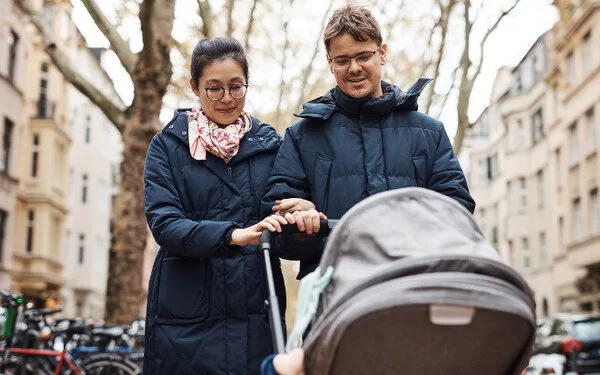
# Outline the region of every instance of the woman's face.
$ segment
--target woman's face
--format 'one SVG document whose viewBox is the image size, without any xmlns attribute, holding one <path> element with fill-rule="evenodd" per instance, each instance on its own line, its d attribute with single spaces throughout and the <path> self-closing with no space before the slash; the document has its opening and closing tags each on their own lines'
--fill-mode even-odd
<svg viewBox="0 0 600 375">
<path fill-rule="evenodd" d="M 247 83 L 240 63 L 232 59 L 225 59 L 216 61 L 206 66 L 203 70 L 202 74 L 197 82 L 190 80 L 191 85 L 194 93 L 199 97 L 202 110 L 209 120 L 224 126 L 234 123 L 244 109 L 245 101 L 245 96 L 236 99 L 231 96 L 230 90 L 233 86 L 234 97 L 240 89 L 240 85 L 244 85 Z M 214 98 L 219 96 L 223 89 L 225 90 L 223 96 L 217 100 L 213 100 L 209 99 L 209 95 Z"/>
</svg>

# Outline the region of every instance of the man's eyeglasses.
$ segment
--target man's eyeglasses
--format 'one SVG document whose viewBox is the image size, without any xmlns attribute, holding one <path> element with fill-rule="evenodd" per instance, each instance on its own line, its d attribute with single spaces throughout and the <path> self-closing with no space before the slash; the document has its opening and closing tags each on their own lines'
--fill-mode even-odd
<svg viewBox="0 0 600 375">
<path fill-rule="evenodd" d="M 353 56 L 347 57 L 349 56 L 342 56 L 330 58 L 329 62 L 334 69 L 344 69 L 350 66 L 351 60 L 355 60 L 357 64 L 361 65 L 366 63 L 370 61 L 373 56 L 379 51 L 379 49 L 374 51 L 364 51 L 357 54 Z"/>
<path fill-rule="evenodd" d="M 213 86 L 205 88 L 208 99 L 213 101 L 217 101 L 223 98 L 225 94 L 226 88 L 216 86 Z M 248 86 L 247 84 L 236 84 L 231 86 L 227 89 L 231 97 L 235 99 L 239 99 L 244 97 L 246 95 Z"/>
</svg>

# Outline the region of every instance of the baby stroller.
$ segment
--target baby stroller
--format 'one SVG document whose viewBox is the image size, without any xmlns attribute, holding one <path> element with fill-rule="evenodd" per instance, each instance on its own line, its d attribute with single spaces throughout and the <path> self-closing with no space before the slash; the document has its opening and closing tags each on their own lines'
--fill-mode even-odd
<svg viewBox="0 0 600 375">
<path fill-rule="evenodd" d="M 307 375 L 345 374 L 517 375 L 525 368 L 531 355 L 535 334 L 535 309 L 531 291 L 520 275 L 502 261 L 496 250 L 487 242 L 470 213 L 454 200 L 438 193 L 420 188 L 406 188 L 377 194 L 366 199 L 347 212 L 332 231 L 318 268 L 301 280 L 295 326 L 287 341 L 286 352 L 301 345 L 305 351 L 305 369 Z M 283 351 L 283 337 L 279 319 L 271 319 L 276 352 Z M 262 247 L 268 255 L 269 240 L 263 236 Z M 271 317 L 280 317 L 279 313 L 271 303 Z M 310 330 L 303 341 L 304 330 L 310 325 Z M 274 287 L 269 300 L 274 301 Z"/>
</svg>

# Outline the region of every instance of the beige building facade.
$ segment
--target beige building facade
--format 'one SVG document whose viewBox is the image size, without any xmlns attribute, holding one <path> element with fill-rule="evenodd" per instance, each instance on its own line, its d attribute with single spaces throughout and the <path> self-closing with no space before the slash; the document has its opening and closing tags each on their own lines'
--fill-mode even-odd
<svg viewBox="0 0 600 375">
<path fill-rule="evenodd" d="M 469 143 L 469 184 L 477 204 L 476 217 L 483 231 L 507 261 L 523 274 L 534 290 L 539 317 L 559 312 L 581 312 L 600 311 L 600 206 L 598 199 L 600 167 L 596 158 L 600 138 L 600 0 L 584 0 L 579 2 L 565 1 L 554 2 L 560 12 L 560 20 L 553 29 L 541 36 L 516 67 L 499 70 L 489 106 L 471 128 Z"/>
<path fill-rule="evenodd" d="M 0 4 L 0 92 L 2 96 L 0 103 L 0 289 L 10 290 L 11 286 L 10 272 L 12 268 L 13 243 L 15 226 L 15 211 L 18 181 L 17 179 L 19 142 L 24 116 L 23 109 L 24 105 L 25 71 L 25 42 L 28 38 L 23 27 L 23 18 L 14 8 L 12 2 L 3 0 Z"/>
<path fill-rule="evenodd" d="M 45 52 L 41 39 L 29 24 L 23 22 L 21 29 L 29 31 L 29 39 L 25 46 L 25 57 L 24 66 L 27 76 L 23 91 L 23 115 L 19 146 L 17 199 L 16 203 L 11 276 L 13 290 L 24 294 L 38 306 L 44 306 L 50 299 L 59 300 L 61 288 L 64 282 L 63 271 L 64 228 L 67 211 L 67 189 L 68 155 L 71 140 L 68 133 L 68 84 Z M 70 18 L 71 4 L 67 1 L 39 2 L 46 24 L 51 28 L 55 44 L 65 47 L 69 42 L 71 25 Z"/>
</svg>

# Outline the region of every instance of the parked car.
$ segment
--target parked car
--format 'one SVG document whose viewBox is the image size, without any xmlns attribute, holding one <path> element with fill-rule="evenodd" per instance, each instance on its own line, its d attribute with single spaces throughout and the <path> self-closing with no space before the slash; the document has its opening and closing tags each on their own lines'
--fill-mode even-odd
<svg viewBox="0 0 600 375">
<path fill-rule="evenodd" d="M 538 330 L 538 334 L 534 348 L 534 355 L 541 354 L 558 354 L 564 356 L 564 360 L 562 374 L 585 374 L 600 373 L 600 315 L 583 315 L 561 314 L 548 319 Z"/>
</svg>

